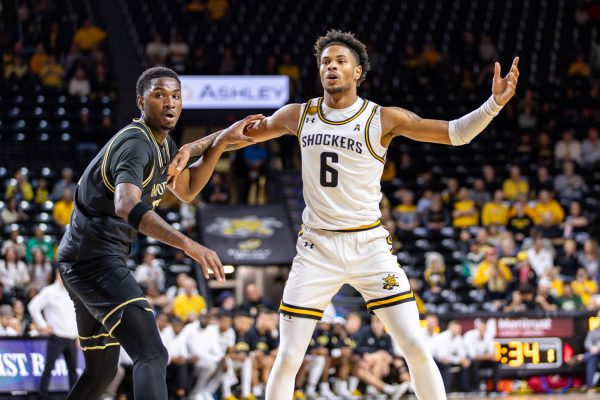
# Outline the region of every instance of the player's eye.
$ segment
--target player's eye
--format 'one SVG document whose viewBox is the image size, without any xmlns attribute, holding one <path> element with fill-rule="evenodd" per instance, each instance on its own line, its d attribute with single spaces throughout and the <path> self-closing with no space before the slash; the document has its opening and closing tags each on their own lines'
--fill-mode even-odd
<svg viewBox="0 0 600 400">
<path fill-rule="evenodd" d="M 182 97 L 179 95 L 174 95 L 173 98 L 177 100 L 178 100 Z"/>
</svg>

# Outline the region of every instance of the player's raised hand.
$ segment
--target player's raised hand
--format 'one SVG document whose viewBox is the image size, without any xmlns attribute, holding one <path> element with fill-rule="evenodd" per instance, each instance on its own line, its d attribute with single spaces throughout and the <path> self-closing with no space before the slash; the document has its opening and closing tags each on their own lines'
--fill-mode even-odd
<svg viewBox="0 0 600 400">
<path fill-rule="evenodd" d="M 493 97 L 497 104 L 503 106 L 514 96 L 519 76 L 519 72 L 518 67 L 519 57 L 515 57 L 510 70 L 504 78 L 501 78 L 501 70 L 500 65 L 497 61 L 495 64 L 495 70 L 493 80 L 492 91 Z"/>
<path fill-rule="evenodd" d="M 236 144 L 238 143 L 253 144 L 257 141 L 252 137 L 245 134 L 253 125 L 262 121 L 265 117 L 261 114 L 256 114 L 254 115 L 250 115 L 243 119 L 234 123 L 223 131 L 215 141 L 226 144 Z"/>
<path fill-rule="evenodd" d="M 221 262 L 216 252 L 197 243 L 191 240 L 189 240 L 183 249 L 185 254 L 197 262 L 200 266 L 206 279 L 209 279 L 209 270 L 213 272 L 218 281 L 225 281 L 225 273 Z"/>
</svg>

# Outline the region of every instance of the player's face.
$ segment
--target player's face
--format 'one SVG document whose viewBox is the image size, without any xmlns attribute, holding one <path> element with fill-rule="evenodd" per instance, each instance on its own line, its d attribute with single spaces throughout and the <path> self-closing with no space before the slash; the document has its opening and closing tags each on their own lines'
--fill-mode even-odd
<svg viewBox="0 0 600 400">
<path fill-rule="evenodd" d="M 344 46 L 338 45 L 333 45 L 326 48 L 323 52 L 321 56 L 319 71 L 323 89 L 330 94 L 337 94 L 346 92 L 356 87 L 356 83 L 360 77 L 362 72 L 362 67 L 356 63 L 357 61 L 350 49 Z"/>
<path fill-rule="evenodd" d="M 181 88 L 176 79 L 164 77 L 151 80 L 151 87 L 145 92 L 143 97 L 137 101 L 142 109 L 146 121 L 154 128 L 158 128 L 164 131 L 168 131 L 174 129 L 181 113 L 182 107 Z"/>
</svg>

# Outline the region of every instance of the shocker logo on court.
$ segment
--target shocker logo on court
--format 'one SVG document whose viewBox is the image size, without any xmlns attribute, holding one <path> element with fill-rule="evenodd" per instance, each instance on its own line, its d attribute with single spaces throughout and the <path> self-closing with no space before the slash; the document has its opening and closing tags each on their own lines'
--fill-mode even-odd
<svg viewBox="0 0 600 400">
<path fill-rule="evenodd" d="M 389 273 L 387 277 L 382 280 L 384 280 L 383 289 L 387 290 L 391 290 L 395 287 L 396 287 L 400 286 L 397 280 L 397 276 L 390 274 Z"/>
</svg>

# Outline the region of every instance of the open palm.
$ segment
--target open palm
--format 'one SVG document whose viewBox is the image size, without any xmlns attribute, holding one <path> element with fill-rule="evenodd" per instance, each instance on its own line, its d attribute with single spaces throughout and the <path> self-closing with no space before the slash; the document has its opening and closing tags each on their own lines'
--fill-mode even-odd
<svg viewBox="0 0 600 400">
<path fill-rule="evenodd" d="M 518 67 L 519 57 L 515 57 L 509 72 L 504 78 L 501 78 L 501 70 L 500 65 L 497 61 L 495 64 L 495 68 L 492 87 L 492 94 L 497 104 L 503 106 L 514 96 L 519 76 L 519 72 Z"/>
</svg>

